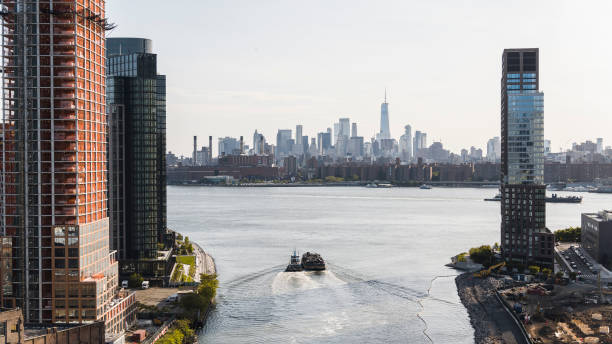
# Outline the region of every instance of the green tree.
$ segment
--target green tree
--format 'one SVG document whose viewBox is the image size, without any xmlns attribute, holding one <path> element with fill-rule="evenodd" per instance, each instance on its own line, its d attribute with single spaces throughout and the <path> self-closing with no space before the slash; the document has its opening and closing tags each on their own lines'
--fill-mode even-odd
<svg viewBox="0 0 612 344">
<path fill-rule="evenodd" d="M 142 281 L 143 283 L 144 279 L 139 273 L 134 273 L 129 277 L 128 282 L 128 284 L 130 288 L 138 288 L 142 286 Z"/>
<path fill-rule="evenodd" d="M 556 241 L 561 242 L 580 242 L 581 240 L 581 227 L 569 227 L 569 228 L 558 230 L 554 232 L 555 238 Z"/>
<path fill-rule="evenodd" d="M 216 275 L 200 274 L 200 285 L 198 286 L 197 293 L 208 300 L 212 300 L 216 295 L 216 291 L 218 287 L 218 280 Z"/>
<path fill-rule="evenodd" d="M 540 272 L 540 268 L 539 266 L 531 265 L 533 266 L 529 266 L 528 268 L 531 274 L 535 275 L 539 273 Z"/>
<path fill-rule="evenodd" d="M 482 245 L 482 246 L 470 249 L 469 252 L 470 258 L 475 262 L 487 266 L 491 265 L 493 258 L 493 252 L 491 246 L 487 245 Z"/>
<path fill-rule="evenodd" d="M 569 277 L 570 279 L 575 281 L 577 277 L 577 273 L 572 271 L 572 272 L 569 273 Z"/>
<path fill-rule="evenodd" d="M 547 277 L 551 275 L 553 271 L 549 268 L 543 268 L 542 270 L 542 274 Z"/>
</svg>

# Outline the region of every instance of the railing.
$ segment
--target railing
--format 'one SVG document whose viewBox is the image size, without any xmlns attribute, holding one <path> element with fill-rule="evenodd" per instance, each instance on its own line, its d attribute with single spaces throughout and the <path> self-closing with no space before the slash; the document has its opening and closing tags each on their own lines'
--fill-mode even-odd
<svg viewBox="0 0 612 344">
<path fill-rule="evenodd" d="M 159 328 L 149 336 L 143 341 L 140 343 L 145 344 L 152 344 L 154 343 L 165 334 L 168 330 L 173 324 L 176 319 L 176 316 L 171 316 L 173 317 L 163 323 L 161 327 Z"/>
<path fill-rule="evenodd" d="M 533 344 L 529 335 L 526 330 L 521 321 L 504 299 L 499 293 L 498 290 L 495 290 L 495 295 L 497 299 L 505 310 L 509 313 L 522 334 L 526 343 L 531 344 Z"/>
</svg>

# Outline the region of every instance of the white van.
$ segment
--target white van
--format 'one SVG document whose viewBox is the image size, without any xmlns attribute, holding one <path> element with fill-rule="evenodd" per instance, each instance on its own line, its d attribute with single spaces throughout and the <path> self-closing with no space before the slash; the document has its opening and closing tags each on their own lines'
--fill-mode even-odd
<svg viewBox="0 0 612 344">
<path fill-rule="evenodd" d="M 144 289 L 148 289 L 149 287 L 149 281 L 143 281 L 141 286 L 143 290 Z"/>
<path fill-rule="evenodd" d="M 127 289 L 129 285 L 128 284 L 128 280 L 123 280 L 121 284 L 121 287 L 125 289 Z"/>
</svg>

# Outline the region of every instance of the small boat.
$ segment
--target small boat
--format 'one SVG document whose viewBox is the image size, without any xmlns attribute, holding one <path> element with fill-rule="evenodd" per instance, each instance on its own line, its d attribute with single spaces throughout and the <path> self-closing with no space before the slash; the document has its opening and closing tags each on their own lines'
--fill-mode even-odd
<svg viewBox="0 0 612 344">
<path fill-rule="evenodd" d="M 301 266 L 304 271 L 321 271 L 326 269 L 325 261 L 323 259 L 320 255 L 316 253 L 307 252 L 302 255 Z"/>
<path fill-rule="evenodd" d="M 501 194 L 497 193 L 499 194 L 496 195 L 492 198 L 485 198 L 484 201 L 501 201 Z"/>
<path fill-rule="evenodd" d="M 433 187 L 427 184 L 423 184 L 418 188 L 427 190 L 429 189 L 433 189 L 431 188 Z"/>
<path fill-rule="evenodd" d="M 286 267 L 285 272 L 296 272 L 303 271 L 303 268 L 300 261 L 300 258 L 296 251 L 294 250 L 293 254 L 291 256 L 289 265 Z"/>
<path fill-rule="evenodd" d="M 370 183 L 365 186 L 368 188 L 392 188 L 393 186 L 392 184 L 388 183 Z"/>
</svg>

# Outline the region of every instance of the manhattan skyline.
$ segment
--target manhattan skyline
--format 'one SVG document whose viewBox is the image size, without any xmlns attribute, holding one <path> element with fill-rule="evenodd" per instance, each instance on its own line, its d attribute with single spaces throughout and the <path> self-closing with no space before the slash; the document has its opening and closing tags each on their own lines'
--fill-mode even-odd
<svg viewBox="0 0 612 344">
<path fill-rule="evenodd" d="M 379 131 L 380 110 L 384 89 L 388 89 L 391 133 L 398 137 L 405 125 L 410 124 L 442 139 L 452 152 L 477 144 L 481 146 L 499 131 L 498 105 L 500 67 L 496 62 L 503 47 L 540 47 L 543 80 L 541 88 L 547 95 L 547 128 L 545 136 L 552 141 L 554 150 L 570 148 L 572 142 L 590 137 L 601 137 L 608 143 L 612 138 L 605 128 L 612 126 L 612 119 L 603 103 L 610 87 L 604 83 L 612 74 L 612 67 L 606 62 L 612 58 L 612 47 L 598 44 L 612 28 L 604 16 L 612 5 L 602 1 L 593 2 L 589 9 L 571 2 L 524 2 L 508 5 L 477 1 L 467 3 L 443 2 L 435 4 L 419 4 L 391 1 L 382 3 L 314 2 L 307 5 L 284 4 L 280 2 L 218 4 L 189 2 L 178 7 L 155 12 L 162 2 L 134 0 L 128 3 L 108 2 L 109 17 L 120 24 L 109 37 L 155 37 L 155 49 L 161 55 L 159 71 L 168 75 L 168 110 L 176 115 L 168 117 L 168 150 L 187 153 L 191 148 L 183 135 L 213 136 L 217 137 L 249 135 L 257 128 L 266 138 L 275 137 L 277 128 L 293 128 L 297 122 L 303 125 L 305 134 L 311 135 L 340 117 L 349 117 L 360 124 L 360 135 L 370 137 Z M 200 37 L 207 45 L 193 44 L 191 37 Z M 158 25 L 165 18 L 173 18 L 170 24 Z M 539 24 L 536 33 L 530 24 L 537 20 Z M 523 14 L 523 4 L 531 10 Z M 183 38 L 180 32 L 192 32 Z"/>
</svg>

